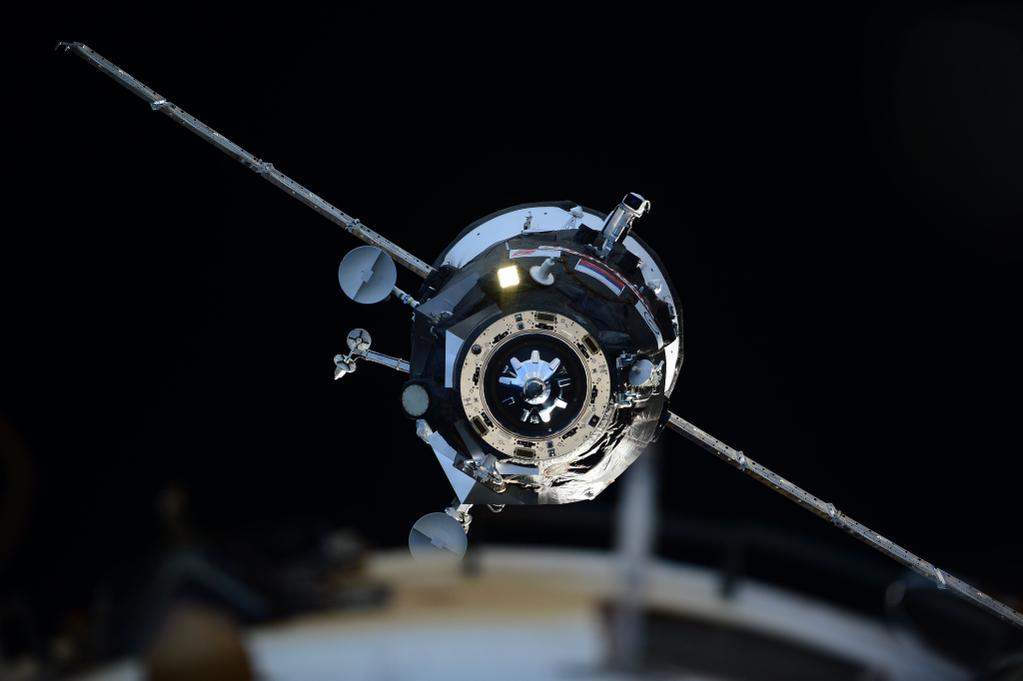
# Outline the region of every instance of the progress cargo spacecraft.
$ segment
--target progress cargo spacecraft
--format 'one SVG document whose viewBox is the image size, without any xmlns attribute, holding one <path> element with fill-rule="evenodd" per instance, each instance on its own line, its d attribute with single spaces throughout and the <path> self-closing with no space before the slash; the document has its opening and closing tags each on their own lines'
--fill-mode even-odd
<svg viewBox="0 0 1023 681">
<path fill-rule="evenodd" d="M 630 192 L 607 215 L 572 202 L 526 204 L 493 213 L 466 227 L 431 265 L 424 262 L 205 125 L 82 43 L 61 43 L 59 47 L 76 54 L 167 116 L 366 243 L 344 257 L 338 275 L 343 292 L 359 303 L 376 303 L 393 296 L 413 309 L 409 360 L 376 352 L 367 331 L 355 328 L 347 337 L 348 351 L 335 357 L 335 379 L 344 377 L 369 361 L 409 375 L 400 392 L 400 405 L 444 471 L 455 494 L 446 511 L 427 514 L 413 528 L 408 542 L 414 555 L 433 552 L 464 554 L 472 505 L 557 504 L 593 499 L 618 477 L 666 427 L 923 576 L 1022 628 L 1020 613 L 913 554 L 669 411 L 668 405 L 683 359 L 679 303 L 666 270 L 656 254 L 633 232 L 634 223 L 650 209 L 650 201 Z M 397 288 L 396 262 L 423 279 L 415 295 Z"/>
</svg>

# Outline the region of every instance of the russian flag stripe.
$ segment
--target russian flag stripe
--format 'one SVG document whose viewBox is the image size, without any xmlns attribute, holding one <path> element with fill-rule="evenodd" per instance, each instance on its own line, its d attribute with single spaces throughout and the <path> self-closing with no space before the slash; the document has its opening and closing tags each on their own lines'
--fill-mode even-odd
<svg viewBox="0 0 1023 681">
<path fill-rule="evenodd" d="M 610 290 L 616 295 L 620 295 L 623 291 L 625 287 L 625 282 L 620 279 L 613 271 L 591 260 L 581 257 L 577 261 L 574 269 L 590 276 L 604 284 Z"/>
</svg>

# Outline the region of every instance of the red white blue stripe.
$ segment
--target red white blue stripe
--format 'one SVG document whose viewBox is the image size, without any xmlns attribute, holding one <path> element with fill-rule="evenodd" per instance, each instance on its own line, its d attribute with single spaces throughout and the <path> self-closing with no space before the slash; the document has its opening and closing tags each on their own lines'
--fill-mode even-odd
<svg viewBox="0 0 1023 681">
<path fill-rule="evenodd" d="M 624 291 L 626 284 L 613 270 L 597 262 L 584 257 L 580 257 L 577 262 L 574 269 L 595 279 L 603 284 L 616 295 L 620 295 Z"/>
</svg>

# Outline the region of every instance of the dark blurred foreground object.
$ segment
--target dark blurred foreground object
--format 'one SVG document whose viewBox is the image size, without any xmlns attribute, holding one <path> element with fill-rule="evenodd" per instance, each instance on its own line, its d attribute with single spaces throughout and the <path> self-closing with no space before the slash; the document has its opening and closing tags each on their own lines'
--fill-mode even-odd
<svg viewBox="0 0 1023 681">
<path fill-rule="evenodd" d="M 165 531 L 165 546 L 153 562 L 152 571 L 138 587 L 120 596 L 125 602 L 111 628 L 112 643 L 110 653 L 131 655 L 149 647 L 158 630 L 167 631 L 163 620 L 183 604 L 199 604 L 211 610 L 228 614 L 236 621 L 249 625 L 326 608 L 364 607 L 387 596 L 378 585 L 360 580 L 364 546 L 355 534 L 341 530 L 312 531 L 288 525 L 244 539 L 206 537 L 192 526 L 187 490 L 173 483 L 159 494 L 156 507 Z"/>
<path fill-rule="evenodd" d="M 27 449 L 12 425 L 0 415 L 0 570 L 7 564 L 25 530 L 31 505 L 31 500 L 33 480 L 31 464 Z"/>
<path fill-rule="evenodd" d="M 8 420 L 0 415 L 0 580 L 0 584 L 5 584 L 15 552 L 28 524 L 33 487 L 33 477 L 30 457 L 22 439 Z M 33 679 L 39 667 L 38 657 L 42 650 L 36 619 L 25 594 L 3 588 L 0 592 L 0 679 Z"/>
<path fill-rule="evenodd" d="M 196 605 L 182 605 L 170 610 L 145 658 L 146 675 L 149 681 L 251 681 L 254 677 L 251 661 L 235 624 L 221 612 Z"/>
</svg>

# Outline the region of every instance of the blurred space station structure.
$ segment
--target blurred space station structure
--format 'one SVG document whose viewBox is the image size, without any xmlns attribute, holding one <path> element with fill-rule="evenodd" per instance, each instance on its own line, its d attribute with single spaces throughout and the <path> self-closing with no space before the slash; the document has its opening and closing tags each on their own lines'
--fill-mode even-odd
<svg viewBox="0 0 1023 681">
<path fill-rule="evenodd" d="M 156 676 L 153 669 L 167 654 L 124 660 L 74 678 L 78 681 L 139 681 L 143 679 L 230 679 L 271 678 L 278 681 L 406 679 L 459 681 L 485 678 L 497 681 L 574 679 L 757 680 L 914 681 L 967 681 L 972 678 L 962 667 L 919 644 L 902 641 L 881 625 L 757 583 L 745 583 L 733 599 L 719 593 L 713 571 L 663 563 L 651 565 L 640 667 L 609 668 L 606 657 L 615 635 L 616 565 L 614 557 L 588 551 L 483 549 L 475 558 L 478 571 L 471 579 L 452 571 L 448 562 L 430 559 L 414 561 L 396 552 L 380 554 L 368 562 L 367 577 L 389 584 L 389 602 L 382 607 L 308 615 L 283 623 L 260 626 L 240 635 L 232 646 L 192 636 L 191 648 L 175 647 L 177 675 Z M 255 676 L 226 676 L 221 669 L 254 668 Z M 222 676 L 198 676 L 195 669 L 215 666 Z M 495 659 L 501 651 L 529 651 L 508 660 Z"/>
<path fill-rule="evenodd" d="M 335 378 L 346 377 L 368 361 L 408 375 L 399 395 L 402 409 L 447 476 L 455 495 L 448 509 L 424 516 L 413 528 L 409 542 L 414 556 L 431 559 L 464 554 L 474 504 L 498 510 L 509 504 L 559 504 L 593 499 L 621 475 L 666 427 L 936 584 L 1021 628 L 1020 613 L 913 554 L 676 415 L 667 408 L 683 359 L 679 302 L 662 261 L 633 231 L 634 223 L 650 209 L 650 201 L 630 192 L 607 214 L 570 202 L 526 204 L 496 212 L 465 228 L 431 265 L 406 251 L 193 117 L 82 43 L 61 43 L 60 47 L 79 56 L 162 113 L 367 244 L 345 256 L 338 275 L 343 291 L 357 303 L 376 303 L 393 297 L 413 309 L 409 360 L 373 350 L 371 334 L 360 327 L 347 336 L 347 351 L 335 357 Z M 414 294 L 397 288 L 397 263 L 423 280 Z"/>
</svg>

